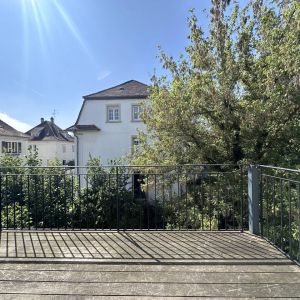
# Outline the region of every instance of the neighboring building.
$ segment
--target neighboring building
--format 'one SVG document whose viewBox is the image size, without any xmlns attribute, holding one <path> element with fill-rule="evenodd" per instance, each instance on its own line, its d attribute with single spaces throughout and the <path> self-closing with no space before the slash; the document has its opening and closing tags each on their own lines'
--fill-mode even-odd
<svg viewBox="0 0 300 300">
<path fill-rule="evenodd" d="M 1 155 L 8 153 L 12 155 L 25 156 L 27 152 L 29 136 L 15 129 L 6 123 L 4 121 L 0 120 L 0 135 Z"/>
<path fill-rule="evenodd" d="M 29 144 L 33 149 L 38 151 L 39 158 L 42 160 L 42 165 L 48 165 L 49 161 L 54 159 L 58 159 L 64 165 L 68 164 L 75 161 L 75 147 L 74 138 L 55 124 L 53 118 L 49 121 L 44 120 L 44 118 L 41 118 L 41 122 L 36 126 L 27 132 L 26 132 L 30 137 Z"/>
<path fill-rule="evenodd" d="M 138 143 L 137 136 L 137 130 L 145 130 L 145 125 L 141 120 L 140 116 L 141 110 L 141 102 L 146 100 L 148 95 L 148 86 L 135 80 L 131 80 L 108 89 L 92 94 L 83 97 L 84 100 L 78 117 L 76 123 L 66 130 L 73 131 L 76 138 L 77 150 L 76 165 L 85 166 L 90 156 L 95 157 L 101 157 L 102 163 L 107 165 L 112 160 L 117 159 L 127 154 L 130 154 Z"/>
</svg>

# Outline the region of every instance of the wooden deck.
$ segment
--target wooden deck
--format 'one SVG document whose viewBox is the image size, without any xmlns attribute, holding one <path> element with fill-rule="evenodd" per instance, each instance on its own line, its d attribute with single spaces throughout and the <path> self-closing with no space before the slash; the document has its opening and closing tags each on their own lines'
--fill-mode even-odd
<svg viewBox="0 0 300 300">
<path fill-rule="evenodd" d="M 145 232 L 139 231 L 115 232 L 67 231 L 3 231 L 0 237 L 0 299 L 67 299 L 76 297 L 76 299 L 157 299 L 214 298 L 218 299 L 223 298 L 300 298 L 300 269 L 266 241 L 247 233 L 233 232 Z"/>
</svg>

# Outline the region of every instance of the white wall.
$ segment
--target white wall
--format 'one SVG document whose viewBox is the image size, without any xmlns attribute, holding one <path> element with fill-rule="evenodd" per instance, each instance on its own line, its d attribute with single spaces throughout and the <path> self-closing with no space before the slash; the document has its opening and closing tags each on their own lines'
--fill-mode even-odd
<svg viewBox="0 0 300 300">
<path fill-rule="evenodd" d="M 103 164 L 108 164 L 109 161 L 131 153 L 132 145 L 132 136 L 137 136 L 137 129 L 144 131 L 146 129 L 144 122 L 138 122 L 132 121 L 132 105 L 141 103 L 141 101 L 145 101 L 147 100 L 129 99 L 121 99 L 117 100 L 86 100 L 77 125 L 89 125 L 94 124 L 102 130 L 100 131 L 89 131 L 77 133 L 79 140 L 79 160 L 76 164 L 83 166 L 87 163 L 90 154 L 94 157 L 99 157 L 100 155 Z M 121 113 L 121 122 L 111 123 L 107 121 L 107 105 L 119 105 Z"/>
<path fill-rule="evenodd" d="M 12 137 L 4 136 L 0 136 L 0 155 L 2 155 L 5 153 L 2 153 L 2 141 L 9 142 L 21 142 L 22 145 L 20 146 L 22 147 L 21 150 L 22 150 L 19 156 L 23 156 L 23 157 L 27 154 L 28 144 L 28 140 L 25 138 Z"/>
<path fill-rule="evenodd" d="M 29 141 L 29 145 L 32 146 L 36 145 L 38 152 L 39 157 L 42 161 L 42 164 L 46 166 L 47 165 L 49 160 L 57 159 L 61 161 L 66 160 L 67 162 L 71 160 L 75 160 L 75 150 L 73 153 L 72 148 L 73 142 L 48 141 Z M 64 154 L 62 145 L 66 145 L 66 151 Z"/>
</svg>

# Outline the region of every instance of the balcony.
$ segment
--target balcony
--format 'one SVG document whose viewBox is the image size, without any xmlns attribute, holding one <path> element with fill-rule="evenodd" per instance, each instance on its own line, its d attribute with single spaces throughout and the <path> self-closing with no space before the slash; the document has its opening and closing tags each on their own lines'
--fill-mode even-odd
<svg viewBox="0 0 300 300">
<path fill-rule="evenodd" d="M 247 298 L 254 297 L 299 297 L 300 293 L 300 244 L 299 237 L 300 215 L 300 184 L 298 171 L 264 166 L 195 165 L 191 166 L 144 166 L 134 167 L 118 166 L 108 167 L 92 166 L 85 168 L 2 168 L 0 178 L 0 200 L 1 220 L 0 243 L 0 295 L 9 298 L 19 294 L 25 299 L 78 296 L 76 297 L 110 297 L 117 300 L 122 296 L 132 299 L 151 297 L 217 297 Z"/>
</svg>

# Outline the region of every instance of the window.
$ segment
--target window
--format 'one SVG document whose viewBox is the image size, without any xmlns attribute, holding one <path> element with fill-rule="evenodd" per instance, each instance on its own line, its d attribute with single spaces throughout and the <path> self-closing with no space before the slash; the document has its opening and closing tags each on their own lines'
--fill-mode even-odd
<svg viewBox="0 0 300 300">
<path fill-rule="evenodd" d="M 30 150 L 37 151 L 37 146 L 35 145 L 31 145 L 29 146 Z"/>
<path fill-rule="evenodd" d="M 75 145 L 72 145 L 72 152 L 75 152 Z"/>
<path fill-rule="evenodd" d="M 141 121 L 141 114 L 143 110 L 141 106 L 142 105 L 132 105 L 132 121 Z"/>
<path fill-rule="evenodd" d="M 22 150 L 21 142 L 7 142 L 3 141 L 2 144 L 2 153 L 6 153 L 19 154 L 23 151 Z"/>
<path fill-rule="evenodd" d="M 66 145 L 62 145 L 62 152 L 65 153 L 66 151 Z"/>
<path fill-rule="evenodd" d="M 136 152 L 137 149 L 140 143 L 139 139 L 135 136 L 133 136 L 132 139 L 131 143 L 132 145 L 132 153 Z"/>
<path fill-rule="evenodd" d="M 121 120 L 120 115 L 120 109 L 119 105 L 115 105 L 111 106 L 107 106 L 107 122 L 119 122 Z"/>
</svg>

